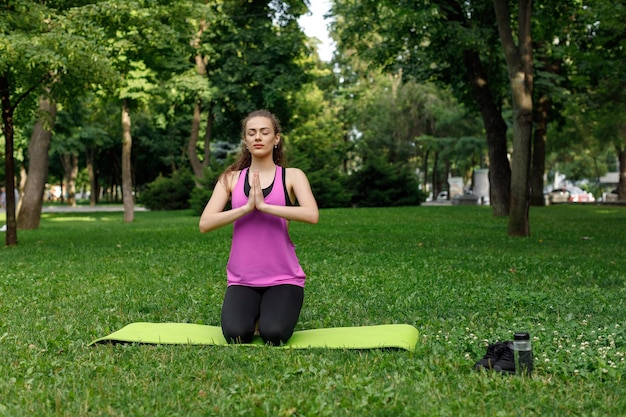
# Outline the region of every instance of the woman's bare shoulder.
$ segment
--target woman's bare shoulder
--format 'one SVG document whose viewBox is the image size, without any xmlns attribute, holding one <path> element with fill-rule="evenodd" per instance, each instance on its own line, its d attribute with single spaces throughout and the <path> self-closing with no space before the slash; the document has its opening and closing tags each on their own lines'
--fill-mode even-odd
<svg viewBox="0 0 626 417">
<path fill-rule="evenodd" d="M 291 177 L 299 177 L 306 176 L 305 174 L 301 169 L 293 167 L 288 167 L 290 168 L 285 168 L 286 174 L 286 176 Z"/>
<path fill-rule="evenodd" d="M 299 184 L 304 185 L 308 185 L 309 181 L 305 173 L 301 169 L 297 168 L 285 168 L 286 171 L 285 174 L 287 186 L 290 187 L 298 186 Z"/>
<path fill-rule="evenodd" d="M 232 171 L 228 171 L 221 174 L 219 178 L 218 183 L 222 183 L 227 189 L 229 193 L 233 193 L 232 192 L 242 171 L 243 170 L 234 170 Z"/>
</svg>

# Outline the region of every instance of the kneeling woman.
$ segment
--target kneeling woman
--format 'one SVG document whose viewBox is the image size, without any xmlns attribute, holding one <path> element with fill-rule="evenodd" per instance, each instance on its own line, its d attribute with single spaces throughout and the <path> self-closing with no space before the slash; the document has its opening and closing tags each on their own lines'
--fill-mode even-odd
<svg viewBox="0 0 626 417">
<path fill-rule="evenodd" d="M 282 167 L 283 151 L 280 124 L 273 114 L 262 109 L 249 114 L 243 121 L 243 140 L 240 158 L 222 173 L 201 216 L 199 224 L 200 231 L 204 233 L 234 222 L 231 250 L 227 268 L 228 284 L 223 304 L 221 318 L 222 332 L 229 343 L 249 343 L 253 338 L 256 326 L 261 337 L 267 344 L 278 345 L 286 342 L 292 335 L 303 304 L 305 276 L 288 233 L 289 220 L 316 224 L 319 216 L 318 208 L 306 175 L 299 169 Z M 230 198 L 232 208 L 224 211 Z"/>
</svg>

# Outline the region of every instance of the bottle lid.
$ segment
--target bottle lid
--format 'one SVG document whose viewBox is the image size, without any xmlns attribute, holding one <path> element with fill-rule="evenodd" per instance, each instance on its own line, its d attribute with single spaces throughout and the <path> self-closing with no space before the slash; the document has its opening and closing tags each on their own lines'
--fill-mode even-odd
<svg viewBox="0 0 626 417">
<path fill-rule="evenodd" d="M 527 332 L 522 332 L 518 333 L 515 333 L 514 336 L 514 340 L 529 340 L 530 338 L 529 333 Z"/>
</svg>

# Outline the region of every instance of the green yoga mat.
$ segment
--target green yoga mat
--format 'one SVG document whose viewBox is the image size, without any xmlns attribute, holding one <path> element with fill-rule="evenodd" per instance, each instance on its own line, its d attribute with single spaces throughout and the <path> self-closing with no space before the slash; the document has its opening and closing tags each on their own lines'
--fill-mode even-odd
<svg viewBox="0 0 626 417">
<path fill-rule="evenodd" d="M 326 328 L 296 331 L 283 347 L 300 349 L 315 348 L 346 349 L 362 349 L 395 348 L 414 351 L 418 338 L 418 332 L 416 328 L 407 324 L 388 324 L 371 326 Z M 128 325 L 104 337 L 95 340 L 88 345 L 107 342 L 119 342 L 153 344 L 180 344 L 228 346 L 219 326 L 211 326 L 187 323 L 158 323 L 136 322 Z M 262 346 L 263 342 L 260 337 L 256 337 L 250 345 Z"/>
</svg>

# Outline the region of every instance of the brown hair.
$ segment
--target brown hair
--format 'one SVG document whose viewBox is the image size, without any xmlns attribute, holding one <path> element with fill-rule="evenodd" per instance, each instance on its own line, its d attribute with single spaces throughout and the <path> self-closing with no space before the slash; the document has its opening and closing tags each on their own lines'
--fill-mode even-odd
<svg viewBox="0 0 626 417">
<path fill-rule="evenodd" d="M 272 123 L 274 130 L 274 134 L 279 134 L 283 132 L 278 118 L 268 110 L 262 109 L 249 113 L 242 121 L 242 140 L 239 155 L 236 161 L 228 167 L 225 170 L 220 177 L 220 180 L 227 189 L 228 189 L 226 181 L 230 173 L 249 167 L 251 164 L 251 155 L 243 140 L 245 137 L 246 126 L 249 120 L 256 117 L 263 117 L 269 119 Z M 284 161 L 284 155 L 283 140 L 281 139 L 273 150 L 273 160 L 276 165 L 282 165 Z"/>
</svg>

